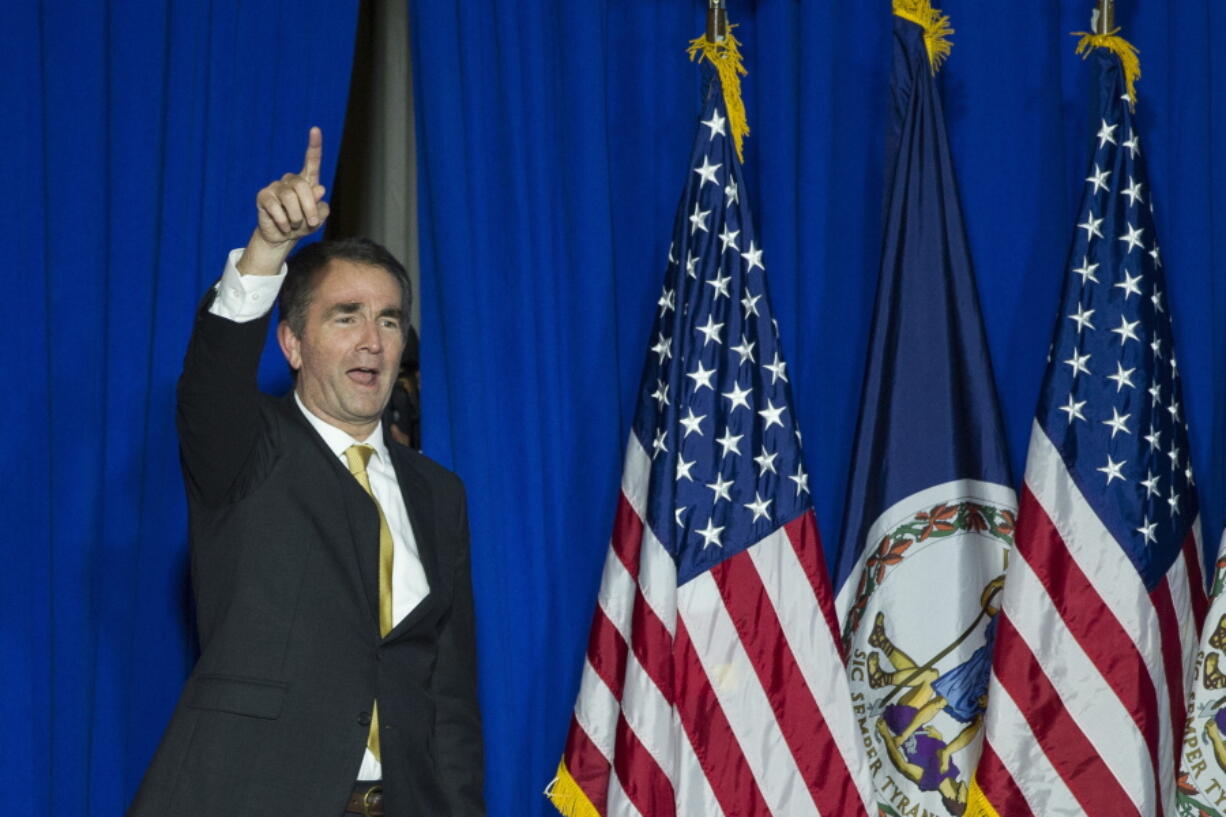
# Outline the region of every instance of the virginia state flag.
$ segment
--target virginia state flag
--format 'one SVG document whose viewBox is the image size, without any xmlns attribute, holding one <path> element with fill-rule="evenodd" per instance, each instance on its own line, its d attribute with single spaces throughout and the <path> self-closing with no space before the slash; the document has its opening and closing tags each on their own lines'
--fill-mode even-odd
<svg viewBox="0 0 1226 817">
<path fill-rule="evenodd" d="M 1193 701 L 1184 733 L 1177 795 L 1180 812 L 1201 817 L 1226 817 L 1226 532 L 1224 530 L 1214 569 L 1212 599 L 1201 640 L 1192 681 Z"/>
<path fill-rule="evenodd" d="M 891 120 L 886 173 L 884 246 L 844 523 L 836 567 L 837 602 L 856 714 L 869 754 L 881 814 L 962 814 L 968 785 L 978 757 L 997 601 L 1012 540 L 1017 504 L 1010 477 L 992 375 L 935 76 L 936 65 L 948 51 L 948 19 L 925 3 L 895 1 Z"/>
</svg>

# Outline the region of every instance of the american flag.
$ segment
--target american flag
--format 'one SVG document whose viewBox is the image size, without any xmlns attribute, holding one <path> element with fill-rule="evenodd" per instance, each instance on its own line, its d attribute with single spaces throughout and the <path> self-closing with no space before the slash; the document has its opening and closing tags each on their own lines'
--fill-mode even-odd
<svg viewBox="0 0 1226 817">
<path fill-rule="evenodd" d="M 1190 678 L 1204 602 L 1198 510 L 1165 282 L 1143 152 L 1119 56 L 1099 47 L 1091 55 L 1101 75 L 1098 123 L 1046 374 L 1032 430 L 1014 553 L 1007 573 L 989 693 L 984 746 L 967 814 L 976 815 L 1175 815 L 1175 784 L 1185 712 L 1185 685 Z"/>
<path fill-rule="evenodd" d="M 756 237 L 719 80 L 713 77 L 694 143 L 624 464 L 621 491 L 573 719 L 550 799 L 568 815 L 854 815 L 869 812 L 872 783 L 862 755 L 839 648 L 832 595 L 820 545 L 780 341 L 767 294 L 763 251 Z"/>
</svg>

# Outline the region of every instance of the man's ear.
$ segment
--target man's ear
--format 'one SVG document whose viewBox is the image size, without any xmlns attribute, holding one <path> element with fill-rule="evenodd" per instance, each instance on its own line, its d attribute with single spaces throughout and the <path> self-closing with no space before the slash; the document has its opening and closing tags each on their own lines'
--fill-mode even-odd
<svg viewBox="0 0 1226 817">
<path fill-rule="evenodd" d="M 286 321 L 281 321 L 277 328 L 277 339 L 282 352 L 289 365 L 295 372 L 301 368 L 301 341 L 295 334 Z"/>
</svg>

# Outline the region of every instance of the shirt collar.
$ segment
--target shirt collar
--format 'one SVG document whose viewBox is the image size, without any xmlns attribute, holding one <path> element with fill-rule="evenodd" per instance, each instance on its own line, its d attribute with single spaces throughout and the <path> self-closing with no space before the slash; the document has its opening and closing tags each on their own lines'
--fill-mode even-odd
<svg viewBox="0 0 1226 817">
<path fill-rule="evenodd" d="M 294 399 L 299 409 L 310 424 L 320 436 L 331 451 L 339 458 L 344 458 L 344 451 L 354 444 L 368 445 L 373 448 L 382 463 L 390 463 L 389 455 L 383 437 L 381 419 L 367 440 L 362 441 L 356 440 L 346 432 L 318 417 L 306 407 L 295 389 Z"/>
</svg>

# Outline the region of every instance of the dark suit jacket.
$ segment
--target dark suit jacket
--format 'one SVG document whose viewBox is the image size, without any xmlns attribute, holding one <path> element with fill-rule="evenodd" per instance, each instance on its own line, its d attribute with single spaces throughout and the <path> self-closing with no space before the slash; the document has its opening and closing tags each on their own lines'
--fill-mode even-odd
<svg viewBox="0 0 1226 817">
<path fill-rule="evenodd" d="M 378 699 L 386 809 L 392 817 L 483 815 L 480 721 L 476 698 L 474 620 L 465 498 L 459 478 L 417 453 L 386 438 L 430 587 L 429 595 L 383 639 L 377 624 L 378 517 L 374 503 L 304 418 L 291 396 L 276 400 L 257 391 L 256 370 L 269 319 L 239 324 L 206 313 L 211 294 L 200 308 L 178 390 L 181 452 L 189 505 L 192 579 L 202 651 L 128 817 L 340 817 L 355 780 L 366 742 L 372 700 Z"/>
</svg>

